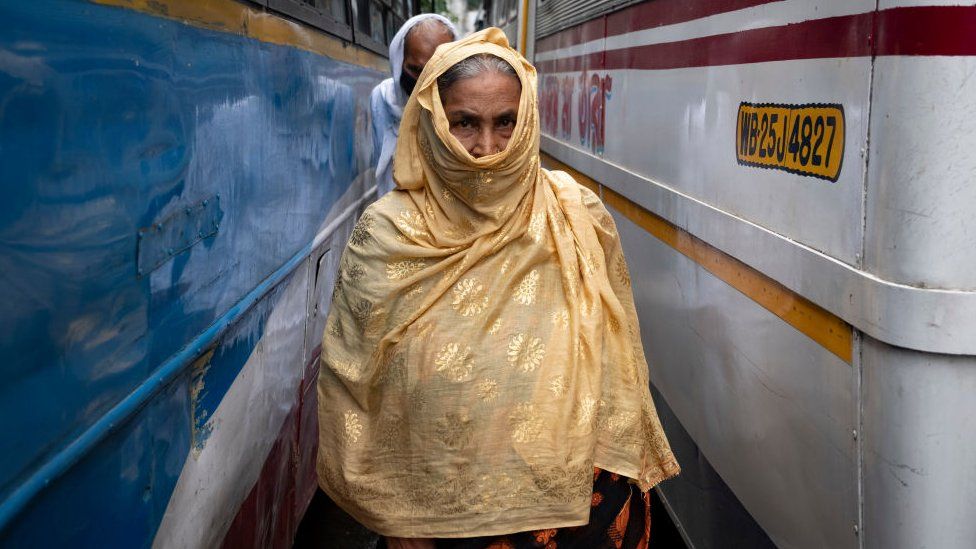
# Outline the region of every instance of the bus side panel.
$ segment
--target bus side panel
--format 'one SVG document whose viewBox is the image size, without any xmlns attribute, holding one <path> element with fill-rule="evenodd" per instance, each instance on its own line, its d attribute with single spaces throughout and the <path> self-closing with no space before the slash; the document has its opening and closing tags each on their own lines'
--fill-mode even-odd
<svg viewBox="0 0 976 549">
<path fill-rule="evenodd" d="M 722 212 L 730 223 L 753 224 L 824 253 L 833 260 L 856 266 L 861 260 L 865 160 L 872 64 L 862 40 L 870 30 L 874 1 L 755 2 L 753 7 L 711 14 L 700 19 L 654 24 L 656 2 L 646 2 L 603 17 L 605 36 L 600 39 L 580 39 L 582 28 L 599 26 L 598 19 L 538 41 L 535 60 L 540 72 L 543 133 L 559 142 L 551 149 L 558 159 L 584 172 L 610 174 L 620 170 L 637 175 L 626 180 L 599 180 L 603 185 L 676 224 L 680 231 L 671 247 L 629 221 L 619 221 L 632 270 L 654 385 L 709 463 L 777 546 L 850 547 L 858 546 L 858 451 L 853 434 L 858 425 L 858 369 L 852 363 L 851 328 L 846 326 L 846 348 L 827 348 L 784 319 L 783 311 L 806 306 L 803 299 L 785 290 L 777 303 L 761 305 L 765 284 L 738 286 L 713 274 L 709 262 L 723 251 L 700 252 L 708 243 L 687 243 L 682 229 L 703 222 L 680 217 L 685 209 L 654 210 L 654 198 L 672 194 Z M 842 163 L 835 181 L 779 169 L 755 167 L 739 160 L 741 104 L 778 105 L 790 108 L 821 104 L 839 105 L 845 126 Z M 723 546 L 723 536 L 709 529 L 686 532 L 701 546 Z M 708 524 L 709 505 L 687 508 L 690 524 Z M 762 279 L 762 274 L 742 266 L 728 276 Z M 662 486 L 663 492 L 689 481 L 680 477 Z M 591 61 L 599 60 L 603 70 L 592 70 Z"/>
<path fill-rule="evenodd" d="M 691 260 L 654 238 L 628 219 L 615 215 L 630 267 L 651 380 L 668 409 L 681 421 L 667 433 L 679 440 L 678 446 L 692 449 L 682 458 L 699 451 L 775 543 L 782 547 L 855 547 L 858 542 L 851 527 L 857 518 L 856 457 L 851 431 L 856 427 L 854 372 L 850 366 Z M 730 537 L 755 538 L 752 526 L 738 516 L 734 505 L 720 507 L 723 498 L 699 492 L 707 501 L 677 509 L 691 514 L 677 517 L 696 547 L 727 547 Z M 680 476 L 661 485 L 665 496 L 694 492 L 694 476 Z M 738 527 L 728 532 L 722 526 Z M 682 436 L 687 431 L 693 442 Z"/>
<path fill-rule="evenodd" d="M 580 149 L 853 265 L 858 263 L 862 241 L 863 147 L 867 137 L 871 63 L 868 56 L 748 63 L 754 54 L 745 38 L 739 51 L 734 40 L 708 37 L 740 32 L 752 40 L 798 40 L 789 25 L 836 15 L 836 28 L 824 30 L 825 34 L 835 33 L 852 43 L 832 46 L 836 51 L 857 50 L 863 20 L 847 21 L 844 16 L 873 10 L 874 1 L 778 2 L 682 23 L 618 34 L 649 2 L 605 16 L 606 38 L 581 37 L 577 30 L 598 27 L 598 19 L 541 40 L 556 48 L 536 53 L 543 100 L 553 94 L 551 83 L 573 81 L 569 102 L 560 97 L 558 115 L 572 121 L 565 125 L 543 115 L 544 132 Z M 847 131 L 842 168 L 836 183 L 776 170 L 745 166 L 736 161 L 738 109 L 741 102 L 791 104 L 833 103 L 843 105 Z M 781 26 L 767 36 L 749 35 L 756 18 Z M 593 66 L 594 59 L 602 59 L 603 71 Z M 666 50 L 658 41 L 669 42 Z M 765 52 L 774 58 L 778 51 Z"/>
<path fill-rule="evenodd" d="M 976 358 L 921 353 L 891 346 L 865 337 L 863 387 L 864 415 L 863 436 L 864 452 L 864 526 L 865 546 L 873 548 L 915 548 L 919 547 L 968 548 L 976 541 L 976 476 L 972 472 L 976 457 Z"/>
<path fill-rule="evenodd" d="M 953 297 L 949 304 L 924 311 L 936 333 L 953 342 L 973 342 L 973 329 L 947 317 L 976 289 L 976 185 L 976 87 L 973 82 L 976 66 L 976 7 L 947 5 L 961 2 L 881 0 L 881 8 L 894 8 L 878 27 L 879 49 L 897 52 L 905 43 L 893 39 L 908 34 L 915 42 L 939 46 L 916 56 L 888 55 L 876 60 L 871 121 L 871 145 L 866 197 L 865 269 L 886 280 Z M 873 547 L 972 547 L 976 541 L 976 477 L 971 473 L 976 459 L 976 357 L 912 351 L 865 337 L 863 357 L 863 473 L 865 546 Z M 879 301 L 890 316 L 904 315 L 896 303 L 880 293 Z M 923 10 L 909 10 L 916 3 L 928 7 Z M 938 38 L 932 41 L 918 40 L 919 36 Z"/>
<path fill-rule="evenodd" d="M 628 217 L 641 208 L 649 209 L 644 238 L 629 237 L 628 255 L 648 282 L 635 282 L 652 358 L 653 382 L 704 456 L 779 546 L 968 547 L 975 535 L 964 517 L 976 512 L 968 465 L 972 460 L 974 433 L 969 417 L 974 253 L 973 129 L 976 7 L 946 0 L 820 1 L 748 2 L 751 7 L 722 12 L 719 3 L 686 1 L 697 12 L 718 10 L 701 19 L 683 20 L 684 10 L 670 10 L 675 19 L 655 24 L 654 17 L 668 10 L 665 2 L 645 2 L 603 17 L 607 35 L 601 41 L 579 39 L 582 29 L 598 20 L 538 40 L 544 150 L 620 194 Z M 813 151 L 844 143 L 829 173 L 814 174 L 810 166 L 826 167 Z M 566 94 L 556 88 L 581 71 L 587 77 Z M 715 509 L 685 506 L 695 525 Z M 602 57 L 604 73 L 588 74 L 587 61 Z M 773 138 L 772 115 L 792 121 Z M 757 303 L 774 316 L 751 315 Z M 690 482 L 680 477 L 662 488 Z M 737 304 L 732 294 L 751 298 Z"/>
<path fill-rule="evenodd" d="M 288 429 L 285 420 L 300 404 L 307 356 L 304 346 L 312 241 L 369 187 L 368 93 L 381 73 L 301 50 L 142 13 L 69 0 L 5 4 L 0 13 L 0 178 L 10 184 L 0 209 L 1 273 L 3 381 L 0 385 L 0 512 L 14 521 L 0 533 L 5 543 L 86 545 L 113 538 L 126 547 L 150 545 L 175 489 L 217 448 L 232 458 L 202 486 L 204 515 L 214 518 L 205 534 L 218 542 L 258 477 L 272 448 Z M 260 417 L 238 416 L 250 390 Z M 237 438 L 220 435 L 235 420 L 250 424 Z M 244 3 L 212 1 L 227 9 L 250 10 Z M 51 517 L 66 517 L 64 530 L 50 528 Z M 108 412 L 125 408 L 122 420 L 105 420 Z M 11 494 L 32 494 L 23 507 Z"/>
<path fill-rule="evenodd" d="M 298 426 L 294 419 L 301 411 L 299 393 L 304 372 L 302 358 L 308 287 L 307 260 L 228 332 L 214 352 L 193 366 L 191 373 L 191 403 L 198 406 L 211 390 L 220 395 L 220 400 L 203 421 L 199 413 L 194 414 L 192 448 L 167 503 L 154 543 L 157 547 L 212 547 L 220 544 L 242 506 L 249 510 L 251 520 L 236 532 L 229 533 L 249 546 L 275 546 L 269 541 L 289 542 L 300 517 L 296 510 L 297 471 L 294 466 L 303 451 L 314 451 L 314 447 L 301 449 L 296 447 Z M 257 485 L 263 497 L 255 499 L 248 508 L 246 500 Z M 219 386 L 223 378 L 232 379 L 226 388 Z"/>
<path fill-rule="evenodd" d="M 661 421 L 672 449 L 681 466 L 681 482 L 674 481 L 664 483 L 657 488 L 666 509 L 674 520 L 688 545 L 697 548 L 720 547 L 747 547 L 753 549 L 772 549 L 776 547 L 767 534 L 743 506 L 737 496 L 716 471 L 691 436 L 685 429 L 662 395 L 652 385 L 652 395 Z"/>
<path fill-rule="evenodd" d="M 920 56 L 916 57 L 881 57 L 877 61 L 873 100 L 871 160 L 869 166 L 865 260 L 867 269 L 885 279 L 914 286 L 955 290 L 976 290 L 976 219 L 972 212 L 976 199 L 976 98 L 971 76 L 976 72 L 976 56 Z M 970 29 L 970 47 L 976 54 L 976 38 Z M 976 28 L 976 15 L 969 12 L 970 28 Z M 971 333 L 956 331 L 956 337 L 970 339 Z M 928 31 L 937 35 L 941 30 L 935 26 Z M 946 330 L 954 330 L 953 326 L 942 326 Z"/>
</svg>

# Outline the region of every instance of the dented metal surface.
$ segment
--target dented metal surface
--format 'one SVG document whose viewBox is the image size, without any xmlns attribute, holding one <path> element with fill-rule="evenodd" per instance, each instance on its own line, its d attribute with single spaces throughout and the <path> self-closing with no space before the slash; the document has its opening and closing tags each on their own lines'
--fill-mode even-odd
<svg viewBox="0 0 976 549">
<path fill-rule="evenodd" d="M 166 218 L 138 231 L 137 271 L 140 276 L 147 274 L 198 243 L 217 234 L 223 213 L 219 208 L 219 194 L 170 214 Z"/>
<path fill-rule="evenodd" d="M 146 546 L 152 543 L 187 461 L 205 454 L 221 427 L 213 418 L 248 362 L 260 355 L 267 370 L 258 385 L 286 379 L 266 402 L 283 413 L 266 415 L 256 438 L 235 440 L 237 454 L 256 447 L 251 465 L 240 470 L 243 478 L 255 478 L 289 411 L 298 408 L 309 281 L 293 273 L 306 270 L 313 242 L 329 220 L 346 209 L 346 195 L 364 195 L 370 151 L 366 97 L 381 73 L 303 50 L 133 11 L 76 0 L 41 0 L 0 6 L 0 179 L 10 184 L 0 207 L 0 289 L 3 369 L 0 376 L 0 545 Z M 235 513 L 250 486 L 226 493 L 219 486 L 236 480 L 215 475 L 206 504 Z M 269 328 L 285 280 L 301 280 L 297 301 L 287 301 L 288 323 Z M 49 528 L 51 516 L 60 517 L 58 529 Z"/>
</svg>

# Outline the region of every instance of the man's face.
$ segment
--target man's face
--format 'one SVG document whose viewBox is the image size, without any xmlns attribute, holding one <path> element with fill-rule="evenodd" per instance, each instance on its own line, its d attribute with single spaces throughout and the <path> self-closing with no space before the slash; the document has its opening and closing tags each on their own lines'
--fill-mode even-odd
<svg viewBox="0 0 976 549">
<path fill-rule="evenodd" d="M 453 38 L 449 31 L 441 25 L 432 25 L 427 27 L 417 28 L 408 34 L 404 47 L 404 57 L 402 71 L 415 80 L 419 77 L 424 67 L 440 44 L 451 42 Z"/>
</svg>

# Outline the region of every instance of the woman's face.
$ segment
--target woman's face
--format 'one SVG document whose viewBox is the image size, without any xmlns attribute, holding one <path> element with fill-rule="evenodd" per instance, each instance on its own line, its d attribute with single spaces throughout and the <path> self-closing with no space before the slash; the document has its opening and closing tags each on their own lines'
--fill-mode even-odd
<svg viewBox="0 0 976 549">
<path fill-rule="evenodd" d="M 493 72 L 487 72 L 479 75 L 457 81 L 446 91 L 442 99 L 446 115 L 450 125 L 450 132 L 475 159 L 503 151 L 507 145 L 516 124 L 521 88 L 520 82 L 514 76 Z"/>
</svg>

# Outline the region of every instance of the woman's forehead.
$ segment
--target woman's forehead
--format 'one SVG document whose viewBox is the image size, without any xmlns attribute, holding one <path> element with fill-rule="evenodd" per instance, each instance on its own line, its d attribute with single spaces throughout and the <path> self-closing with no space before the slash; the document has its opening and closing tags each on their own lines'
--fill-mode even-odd
<svg viewBox="0 0 976 549">
<path fill-rule="evenodd" d="M 491 107 L 491 111 L 514 106 L 517 112 L 521 93 L 521 82 L 512 75 L 495 72 L 484 72 L 471 77 L 458 80 L 441 97 L 446 110 L 463 107 L 469 110 L 481 112 Z"/>
<path fill-rule="evenodd" d="M 475 78 L 483 78 L 489 74 L 505 76 L 521 86 L 522 82 L 521 75 L 508 60 L 492 54 L 481 52 L 466 57 L 453 64 L 436 77 L 436 84 L 442 94 L 451 89 L 460 82 Z"/>
</svg>

